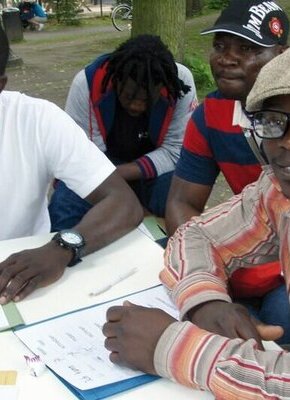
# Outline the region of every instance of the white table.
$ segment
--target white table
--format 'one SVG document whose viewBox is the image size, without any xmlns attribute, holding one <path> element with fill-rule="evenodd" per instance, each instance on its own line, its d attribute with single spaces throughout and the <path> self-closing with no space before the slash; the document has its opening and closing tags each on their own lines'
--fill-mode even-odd
<svg viewBox="0 0 290 400">
<path fill-rule="evenodd" d="M 158 275 L 163 266 L 163 249 L 139 231 L 135 230 L 109 246 L 85 258 L 82 263 L 73 268 L 67 268 L 63 277 L 54 284 L 36 291 L 17 305 L 24 319 L 27 324 L 41 320 L 73 310 L 99 303 L 143 289 L 150 287 L 159 283 Z M 48 370 L 38 378 L 29 375 L 23 356 L 28 353 L 24 345 L 16 338 L 12 332 L 2 332 L 0 336 L 0 370 L 16 369 L 18 373 L 17 384 L 19 391 L 18 400 L 76 400 L 75 396 Z M 169 400 L 210 400 L 214 397 L 206 392 L 195 391 L 163 379 L 156 381 L 111 397 L 113 399 L 140 400 L 144 399 L 157 400 L 161 398 Z M 49 235 L 41 237 L 31 237 L 0 242 L 0 261 L 12 253 L 22 249 L 38 247 L 47 242 Z M 138 272 L 118 284 L 108 291 L 96 297 L 90 297 L 89 293 L 93 291 L 101 280 L 107 282 L 115 271 L 124 272 L 133 266 L 138 268 Z"/>
</svg>

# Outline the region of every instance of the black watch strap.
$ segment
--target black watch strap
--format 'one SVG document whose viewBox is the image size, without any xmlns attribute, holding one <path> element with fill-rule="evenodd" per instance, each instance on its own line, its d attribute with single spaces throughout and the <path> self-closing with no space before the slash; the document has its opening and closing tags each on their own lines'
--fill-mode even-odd
<svg viewBox="0 0 290 400">
<path fill-rule="evenodd" d="M 71 230 L 62 230 L 64 231 L 57 232 L 52 238 L 58 245 L 62 247 L 67 249 L 72 250 L 72 258 L 68 264 L 67 265 L 68 267 L 72 267 L 82 261 L 83 251 L 84 245 L 85 247 L 85 243 L 84 239 L 81 234 L 75 231 Z M 71 243 L 67 240 L 65 238 L 67 234 L 72 235 L 76 235 L 79 239 L 79 243 Z"/>
<path fill-rule="evenodd" d="M 82 261 L 82 249 L 78 248 L 73 248 L 73 256 L 71 260 L 67 265 L 68 267 L 72 267 L 76 265 L 77 264 Z"/>
</svg>

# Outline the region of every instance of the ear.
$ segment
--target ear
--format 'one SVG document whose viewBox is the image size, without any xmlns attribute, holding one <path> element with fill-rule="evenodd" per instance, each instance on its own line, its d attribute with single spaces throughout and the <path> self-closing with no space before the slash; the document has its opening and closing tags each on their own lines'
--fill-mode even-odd
<svg viewBox="0 0 290 400">
<path fill-rule="evenodd" d="M 0 76 L 0 93 L 3 91 L 6 85 L 7 81 L 7 76 L 3 75 L 5 76 Z"/>
</svg>

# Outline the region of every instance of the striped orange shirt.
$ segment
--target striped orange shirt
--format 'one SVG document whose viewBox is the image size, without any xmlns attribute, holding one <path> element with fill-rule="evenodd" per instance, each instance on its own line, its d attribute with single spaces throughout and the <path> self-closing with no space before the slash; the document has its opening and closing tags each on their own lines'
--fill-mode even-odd
<svg viewBox="0 0 290 400">
<path fill-rule="evenodd" d="M 172 299 L 180 311 L 181 320 L 191 308 L 208 301 L 217 300 L 232 302 L 227 290 L 227 282 L 232 273 L 239 268 L 257 268 L 261 265 L 279 259 L 282 267 L 287 287 L 289 287 L 290 269 L 289 241 L 290 235 L 290 200 L 284 196 L 271 168 L 267 166 L 257 182 L 246 187 L 243 192 L 226 202 L 191 220 L 180 227 L 169 241 L 165 256 L 165 266 L 160 275 L 161 280 L 169 290 Z M 156 348 L 154 364 L 158 374 L 191 387 L 211 390 L 217 399 L 246 399 L 290 399 L 290 354 L 282 351 L 258 351 L 255 340 L 230 339 L 205 331 L 187 321 L 171 324 L 161 337 Z"/>
</svg>

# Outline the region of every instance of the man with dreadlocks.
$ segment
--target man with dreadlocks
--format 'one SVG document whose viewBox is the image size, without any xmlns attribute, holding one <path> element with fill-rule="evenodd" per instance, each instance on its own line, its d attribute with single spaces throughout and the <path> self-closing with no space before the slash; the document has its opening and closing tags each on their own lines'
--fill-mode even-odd
<svg viewBox="0 0 290 400">
<path fill-rule="evenodd" d="M 195 87 L 192 75 L 186 67 L 175 62 L 171 53 L 158 36 L 140 35 L 121 44 L 114 52 L 100 56 L 92 63 L 78 73 L 74 79 L 67 98 L 66 111 L 86 132 L 88 136 L 108 157 L 116 165 L 118 171 L 134 190 L 143 206 L 158 216 L 164 216 L 165 205 L 172 174 L 179 156 L 186 124 L 197 101 Z M 58 182 L 50 206 L 50 213 L 53 231 L 68 228 L 77 222 L 90 206 L 68 189 L 62 182 Z"/>
</svg>

